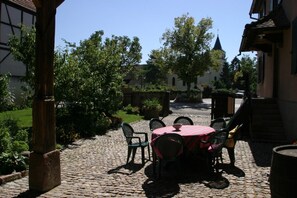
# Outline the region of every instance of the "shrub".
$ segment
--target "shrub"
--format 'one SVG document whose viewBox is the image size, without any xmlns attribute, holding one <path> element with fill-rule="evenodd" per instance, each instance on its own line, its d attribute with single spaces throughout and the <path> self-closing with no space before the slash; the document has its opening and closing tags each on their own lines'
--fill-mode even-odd
<svg viewBox="0 0 297 198">
<path fill-rule="evenodd" d="M 20 153 L 24 151 L 28 151 L 29 150 L 29 146 L 28 146 L 27 142 L 23 141 L 13 141 L 12 146 L 12 150 L 15 152 Z"/>
<path fill-rule="evenodd" d="M 11 138 L 9 131 L 9 129 L 5 127 L 0 127 L 0 153 L 6 152 L 7 151 L 11 151 L 12 147 Z"/>
<path fill-rule="evenodd" d="M 12 137 L 16 136 L 16 135 L 20 129 L 20 127 L 18 125 L 18 120 L 15 119 L 11 117 L 8 117 L 4 119 L 5 120 L 0 121 L 0 127 L 4 127 L 5 129 L 5 127 L 9 129 L 9 132 L 11 136 Z"/>
<path fill-rule="evenodd" d="M 123 121 L 124 120 L 120 117 L 116 116 L 113 116 L 109 119 L 111 119 L 111 123 L 110 128 L 116 129 L 120 127 L 120 125 Z"/>
<path fill-rule="evenodd" d="M 126 106 L 126 108 L 125 106 L 123 110 L 127 112 L 127 114 L 135 114 L 136 115 L 140 113 L 139 108 L 140 107 L 134 107 L 130 104 Z"/>
<path fill-rule="evenodd" d="M 157 117 L 159 117 L 159 115 L 162 109 L 162 107 L 158 100 L 159 99 L 154 98 L 152 99 L 147 99 L 143 101 L 143 104 L 142 111 L 144 115 L 144 119 L 149 119 Z"/>
<path fill-rule="evenodd" d="M 73 142 L 78 139 L 79 139 L 80 136 L 79 135 L 75 130 L 72 123 L 68 123 L 68 124 L 65 123 L 56 127 L 56 139 L 58 143 L 63 144 L 68 144 Z"/>
<path fill-rule="evenodd" d="M 99 116 L 96 121 L 97 135 L 99 131 L 99 134 L 102 134 L 106 132 L 107 130 L 108 129 L 109 129 L 112 123 L 111 119 L 106 116 L 103 114 Z"/>
<path fill-rule="evenodd" d="M 0 142 L 1 146 L 0 151 L 3 152 L 9 152 L 14 151 L 18 153 L 29 150 L 28 141 L 28 131 L 21 129 L 18 125 L 18 121 L 12 118 L 8 118 L 3 120 L 0 123 Z"/>
<path fill-rule="evenodd" d="M 9 91 L 8 86 L 9 80 L 9 76 L 7 75 L 1 75 L 0 73 L 0 112 L 10 110 L 13 108 L 14 99 L 13 95 Z"/>
<path fill-rule="evenodd" d="M 13 172 L 14 171 L 19 171 L 26 170 L 27 166 L 25 157 L 15 152 L 11 152 L 7 153 L 5 152 L 0 155 L 0 165 L 1 163 L 0 170 L 0 174 L 9 174 Z"/>
<path fill-rule="evenodd" d="M 28 141 L 28 131 L 24 129 L 19 129 L 17 133 L 13 136 L 13 139 L 16 141 L 22 141 L 27 143 Z"/>
</svg>

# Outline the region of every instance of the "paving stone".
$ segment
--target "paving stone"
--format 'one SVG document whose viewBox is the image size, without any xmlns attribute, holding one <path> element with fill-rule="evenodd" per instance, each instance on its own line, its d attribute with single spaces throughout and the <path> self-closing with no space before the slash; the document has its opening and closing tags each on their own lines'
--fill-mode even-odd
<svg viewBox="0 0 297 198">
<path fill-rule="evenodd" d="M 175 171 L 166 173 L 166 175 L 158 180 L 154 179 L 152 172 L 152 161 L 147 161 L 143 167 L 141 164 L 141 159 L 140 148 L 137 152 L 135 158 L 135 163 L 126 165 L 127 147 L 121 129 L 109 131 L 106 135 L 98 136 L 92 139 L 83 139 L 76 142 L 71 146 L 61 152 L 61 174 L 62 180 L 61 185 L 45 193 L 36 195 L 32 192 L 28 191 L 28 176 L 0 185 L 0 197 L 6 198 L 13 197 L 103 197 L 223 197 L 270 197 L 268 177 L 270 170 L 269 162 L 262 162 L 261 156 L 258 152 L 262 152 L 264 148 L 268 151 L 274 147 L 269 143 L 261 143 L 261 150 L 252 149 L 253 143 L 246 140 L 241 140 L 237 142 L 235 151 L 236 161 L 235 165 L 237 169 L 222 172 L 222 177 L 226 178 L 229 182 L 229 186 L 222 189 L 217 189 L 211 188 L 206 185 L 207 181 L 199 176 L 200 172 L 195 173 L 199 168 L 192 167 L 187 171 L 183 171 L 181 176 L 173 176 L 178 175 Z M 188 107 L 182 111 L 174 110 L 172 114 L 162 120 L 168 125 L 172 124 L 175 118 L 180 115 L 187 115 L 193 120 L 195 124 L 205 125 L 209 125 L 210 121 L 210 109 L 205 109 L 205 104 L 201 110 L 198 105 L 193 108 Z M 132 123 L 133 128 L 137 131 L 145 131 L 151 136 L 148 125 L 149 121 L 143 119 L 143 121 Z M 229 162 L 227 151 L 223 149 L 223 156 L 225 164 Z M 266 156 L 265 159 L 271 159 Z M 203 110 L 202 114 L 198 113 Z"/>
</svg>

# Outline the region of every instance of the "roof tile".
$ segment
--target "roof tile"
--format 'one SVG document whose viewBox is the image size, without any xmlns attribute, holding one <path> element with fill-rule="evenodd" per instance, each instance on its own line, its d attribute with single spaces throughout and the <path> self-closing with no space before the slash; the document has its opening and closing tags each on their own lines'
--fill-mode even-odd
<svg viewBox="0 0 297 198">
<path fill-rule="evenodd" d="M 36 10 L 36 8 L 32 0 L 8 0 L 11 2 L 25 8 L 35 12 Z"/>
</svg>

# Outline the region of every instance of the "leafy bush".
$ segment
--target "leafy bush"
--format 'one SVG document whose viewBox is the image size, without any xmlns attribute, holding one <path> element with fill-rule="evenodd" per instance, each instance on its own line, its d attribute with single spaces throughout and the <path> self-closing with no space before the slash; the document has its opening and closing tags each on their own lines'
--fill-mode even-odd
<svg viewBox="0 0 297 198">
<path fill-rule="evenodd" d="M 28 142 L 28 131 L 24 129 L 19 129 L 17 133 L 13 136 L 13 138 L 15 141 L 19 141 Z"/>
<path fill-rule="evenodd" d="M 230 95 L 233 96 L 231 95 L 235 96 L 235 95 L 234 91 L 233 91 L 226 89 L 217 89 L 215 90 L 211 93 L 216 94 Z"/>
<path fill-rule="evenodd" d="M 121 117 L 117 116 L 113 116 L 109 119 L 111 119 L 111 123 L 110 128 L 116 129 L 120 127 L 120 125 L 123 121 L 123 120 Z"/>
<path fill-rule="evenodd" d="M 0 153 L 2 153 L 6 151 L 11 151 L 12 146 L 11 141 L 11 137 L 9 131 L 9 129 L 5 127 L 0 127 Z"/>
<path fill-rule="evenodd" d="M 127 114 L 135 114 L 136 115 L 140 113 L 139 108 L 140 107 L 134 107 L 130 104 L 126 106 L 126 108 L 125 106 L 123 110 L 127 112 Z"/>
<path fill-rule="evenodd" d="M 24 151 L 28 151 L 29 150 L 29 146 L 28 146 L 27 142 L 23 141 L 13 141 L 12 146 L 12 150 L 15 152 L 20 153 Z"/>
<path fill-rule="evenodd" d="M 27 166 L 25 157 L 15 152 L 11 152 L 7 153 L 5 152 L 0 155 L 0 165 L 1 163 L 0 170 L 0 174 L 9 174 L 13 172 L 14 171 L 19 171 L 26 170 Z"/>
<path fill-rule="evenodd" d="M 13 108 L 14 98 L 12 94 L 11 93 L 8 88 L 8 84 L 9 80 L 8 75 L 1 75 L 0 73 L 0 112 L 10 110 Z"/>
<path fill-rule="evenodd" d="M 143 101 L 142 113 L 144 114 L 144 119 L 149 119 L 157 117 L 159 117 L 159 113 L 161 112 L 162 108 L 162 106 L 158 100 L 159 99 L 154 98 L 152 99 L 147 99 Z"/>
<path fill-rule="evenodd" d="M 143 109 L 148 110 L 152 109 L 155 110 L 155 109 L 160 110 L 162 109 L 162 107 L 159 101 L 157 100 L 159 99 L 153 98 L 151 99 L 147 99 L 143 101 Z"/>
<path fill-rule="evenodd" d="M 0 121 L 0 143 L 1 147 L 0 148 L 0 152 L 9 152 L 13 151 L 19 153 L 23 151 L 29 150 L 28 141 L 28 131 L 21 129 L 18 125 L 18 121 L 12 118 L 7 118 L 5 119 Z"/>
<path fill-rule="evenodd" d="M 79 139 L 80 136 L 79 135 L 75 130 L 73 127 L 73 126 L 71 123 L 67 125 L 61 125 L 56 128 L 56 141 L 61 144 L 63 144 L 65 145 L 73 142 L 78 139 Z"/>
<path fill-rule="evenodd" d="M 108 128 L 109 130 L 110 126 L 112 123 L 111 119 L 106 116 L 103 114 L 97 118 L 96 123 L 97 135 L 98 133 L 100 134 L 105 133 L 107 130 Z"/>
<path fill-rule="evenodd" d="M 17 136 L 15 135 L 19 132 L 20 128 L 18 125 L 18 121 L 15 119 L 11 117 L 8 117 L 6 118 L 0 122 L 0 127 L 8 128 L 9 130 L 9 132 L 12 137 Z"/>
</svg>

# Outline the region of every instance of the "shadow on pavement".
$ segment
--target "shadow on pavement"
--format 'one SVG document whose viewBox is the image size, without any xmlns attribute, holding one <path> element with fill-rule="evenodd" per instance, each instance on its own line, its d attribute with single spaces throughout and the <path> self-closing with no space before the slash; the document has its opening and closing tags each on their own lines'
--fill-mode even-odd
<svg viewBox="0 0 297 198">
<path fill-rule="evenodd" d="M 273 148 L 282 144 L 283 143 L 279 143 L 261 142 L 255 142 L 249 141 L 249 146 L 255 161 L 256 165 L 262 167 L 269 167 L 271 166 L 272 150 Z"/>
<path fill-rule="evenodd" d="M 31 190 L 27 190 L 27 191 L 21 193 L 17 196 L 13 197 L 16 198 L 35 198 L 40 196 L 41 194 L 42 196 L 42 193 L 35 191 Z"/>
<path fill-rule="evenodd" d="M 117 167 L 108 171 L 108 174 L 112 174 L 117 173 L 126 175 L 130 175 L 135 173 L 143 168 L 143 165 L 141 164 L 135 164 L 130 162 L 130 163 L 123 165 Z"/>
<path fill-rule="evenodd" d="M 181 169 L 177 169 L 177 167 L 173 165 L 166 168 L 162 168 L 162 170 L 160 178 L 156 178 L 153 174 L 153 164 L 148 165 L 145 169 L 145 173 L 148 177 L 146 181 L 144 182 L 142 186 L 145 192 L 147 197 L 172 197 L 180 192 L 180 184 L 191 184 L 193 183 L 202 184 L 209 188 L 222 189 L 229 187 L 229 182 L 227 178 L 223 177 L 222 173 L 217 173 L 209 172 L 205 164 L 200 161 L 193 159 L 183 161 Z M 244 175 L 243 171 L 236 167 L 236 171 L 241 172 L 241 176 Z M 228 174 L 232 174 L 230 169 Z M 234 170 L 233 174 L 236 174 Z"/>
<path fill-rule="evenodd" d="M 187 103 L 175 102 L 171 102 L 170 104 L 170 108 L 173 110 L 187 109 L 188 108 L 200 110 L 207 110 L 211 109 L 211 104 L 203 103 Z"/>
</svg>

